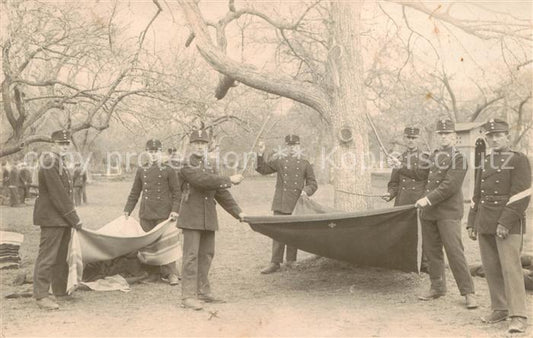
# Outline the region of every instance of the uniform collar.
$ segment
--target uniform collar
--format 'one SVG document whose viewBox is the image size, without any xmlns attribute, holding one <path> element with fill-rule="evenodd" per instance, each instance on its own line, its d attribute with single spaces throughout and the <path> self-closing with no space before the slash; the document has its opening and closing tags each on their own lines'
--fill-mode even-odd
<svg viewBox="0 0 533 338">
<path fill-rule="evenodd" d="M 487 155 L 497 154 L 508 153 L 512 151 L 509 146 L 505 148 L 497 150 L 491 149 L 490 148 L 487 152 Z"/>
<path fill-rule="evenodd" d="M 189 162 L 192 164 L 205 163 L 206 161 L 204 156 L 199 155 L 192 153 L 189 157 Z"/>
<path fill-rule="evenodd" d="M 443 152 L 441 151 L 449 152 L 453 152 L 454 150 L 454 146 L 449 146 L 447 147 L 439 148 L 438 147 L 437 152 Z"/>
</svg>

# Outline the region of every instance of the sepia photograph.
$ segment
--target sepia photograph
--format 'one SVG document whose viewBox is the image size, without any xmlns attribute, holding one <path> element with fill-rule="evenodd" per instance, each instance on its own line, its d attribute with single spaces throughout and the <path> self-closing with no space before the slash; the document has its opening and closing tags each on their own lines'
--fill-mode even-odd
<svg viewBox="0 0 533 338">
<path fill-rule="evenodd" d="M 0 201 L 0 337 L 530 337 L 533 333 L 533 208 L 531 204 L 533 148 L 533 2 L 524 0 L 377 0 L 1 0 L 0 5 L 0 158 L 2 170 Z"/>
</svg>

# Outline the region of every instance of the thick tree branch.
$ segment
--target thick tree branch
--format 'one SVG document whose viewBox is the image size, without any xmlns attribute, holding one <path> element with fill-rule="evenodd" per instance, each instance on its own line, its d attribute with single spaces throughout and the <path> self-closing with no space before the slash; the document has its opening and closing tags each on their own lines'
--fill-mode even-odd
<svg viewBox="0 0 533 338">
<path fill-rule="evenodd" d="M 16 153 L 20 151 L 26 146 L 33 143 L 42 142 L 50 142 L 50 138 L 51 137 L 47 136 L 35 135 L 37 136 L 33 136 L 29 137 L 22 142 L 16 145 L 4 146 L 0 148 L 0 158 L 6 156 Z"/>
<path fill-rule="evenodd" d="M 26 111 L 23 100 L 25 99 L 23 97 L 24 95 L 16 85 L 13 89 L 13 100 L 14 98 L 16 108 L 19 115 L 17 119 L 17 127 L 20 127 L 23 123 L 26 117 Z"/>
<path fill-rule="evenodd" d="M 222 53 L 212 42 L 205 23 L 196 4 L 186 0 L 178 0 L 178 1 L 184 12 L 187 21 L 192 32 L 196 37 L 196 45 L 198 50 L 204 59 L 217 71 L 233 78 L 238 81 L 243 83 L 248 86 L 274 94 L 286 97 L 302 103 L 313 108 L 323 115 L 328 116 L 330 108 L 329 100 L 327 96 L 319 87 L 276 74 L 272 73 L 264 73 L 257 70 L 250 66 L 245 65 L 232 60 Z"/>
</svg>

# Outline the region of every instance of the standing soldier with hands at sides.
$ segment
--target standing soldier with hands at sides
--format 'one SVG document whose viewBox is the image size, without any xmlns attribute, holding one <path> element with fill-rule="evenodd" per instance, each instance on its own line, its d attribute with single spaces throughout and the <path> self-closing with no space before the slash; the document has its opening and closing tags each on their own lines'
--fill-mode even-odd
<svg viewBox="0 0 533 338">
<path fill-rule="evenodd" d="M 218 175 L 218 171 L 208 159 L 207 153 L 210 140 L 209 134 L 204 129 L 194 130 L 190 136 L 191 152 L 179 171 L 179 178 L 182 195 L 179 211 L 178 227 L 182 229 L 183 237 L 182 300 L 182 307 L 198 310 L 203 308 L 202 302 L 211 303 L 224 301 L 212 295 L 208 276 L 215 250 L 215 233 L 218 229 L 218 224 L 216 208 L 216 202 L 232 216 L 242 221 L 245 215 L 228 190 L 233 185 L 238 184 L 245 178 L 241 175 L 225 176 Z"/>
<path fill-rule="evenodd" d="M 473 309 L 478 307 L 474 295 L 474 284 L 467 265 L 461 235 L 461 220 L 464 213 L 462 187 L 467 170 L 467 163 L 464 157 L 454 146 L 456 141 L 455 124 L 451 119 L 437 120 L 436 135 L 439 147 L 430 157 L 430 168 L 424 196 L 415 203 L 416 207 L 421 208 L 420 217 L 423 241 L 423 251 L 427 256 L 429 263 L 429 272 L 431 285 L 428 294 L 420 295 L 418 299 L 426 301 L 444 296 L 446 292 L 445 267 L 444 263 L 443 246 L 445 251 L 454 277 L 461 295 L 465 297 L 465 304 L 467 309 Z"/>
<path fill-rule="evenodd" d="M 285 142 L 287 147 L 288 153 L 265 162 L 263 155 L 266 148 L 263 142 L 258 144 L 257 164 L 256 171 L 264 176 L 276 172 L 277 176 L 276 187 L 272 207 L 273 215 L 291 215 L 300 196 L 303 195 L 310 196 L 315 193 L 318 187 L 312 166 L 308 161 L 302 158 L 302 150 L 300 147 L 300 139 L 298 135 L 286 135 Z M 269 274 L 278 271 L 283 260 L 283 256 L 286 244 L 273 240 L 271 264 L 260 273 L 265 274 Z M 297 256 L 297 249 L 293 247 L 287 246 L 286 257 L 287 267 L 292 267 L 296 260 Z"/>
<path fill-rule="evenodd" d="M 470 238 L 474 240 L 478 239 L 482 263 L 489 289 L 492 312 L 480 319 L 486 323 L 496 323 L 511 317 L 508 333 L 521 333 L 526 331 L 527 323 L 526 294 L 523 279 L 520 255 L 525 231 L 525 212 L 529 204 L 531 193 L 531 166 L 525 154 L 510 150 L 509 127 L 505 120 L 495 119 L 487 122 L 484 126 L 486 137 L 490 148 L 490 152 L 483 161 L 481 170 L 477 174 L 467 227 Z"/>
<path fill-rule="evenodd" d="M 39 195 L 35 203 L 33 215 L 34 224 L 40 226 L 41 230 L 38 256 L 35 263 L 34 274 L 33 295 L 39 307 L 45 309 L 58 309 L 57 298 L 67 296 L 67 283 L 69 268 L 67 262 L 67 254 L 72 228 L 81 229 L 82 224 L 76 212 L 72 197 L 72 180 L 63 157 L 68 153 L 70 146 L 70 132 L 66 130 L 60 130 L 52 133 L 51 138 L 53 144 L 51 152 L 44 153 L 38 174 L 39 190 Z M 49 297 L 50 286 L 55 297 Z"/>
<path fill-rule="evenodd" d="M 149 157 L 149 162 L 137 169 L 134 181 L 124 209 L 124 215 L 127 219 L 135 207 L 142 192 L 141 202 L 139 210 L 140 225 L 145 232 L 149 232 L 158 224 L 168 219 L 177 220 L 180 197 L 179 185 L 176 173 L 171 167 L 161 161 L 162 149 L 162 145 L 160 141 L 156 139 L 149 139 L 146 144 L 146 151 Z M 170 285 L 175 285 L 179 284 L 178 272 L 176 262 L 172 262 L 161 267 L 160 273 L 167 276 Z M 150 265 L 145 267 L 152 273 L 151 279 L 158 275 Z"/>
</svg>

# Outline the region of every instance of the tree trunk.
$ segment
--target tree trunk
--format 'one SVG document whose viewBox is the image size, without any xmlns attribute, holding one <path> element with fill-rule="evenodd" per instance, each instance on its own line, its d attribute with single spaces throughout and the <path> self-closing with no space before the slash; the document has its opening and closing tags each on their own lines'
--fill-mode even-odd
<svg viewBox="0 0 533 338">
<path fill-rule="evenodd" d="M 328 65 L 332 75 L 333 90 L 331 94 L 332 104 L 331 119 L 333 136 L 337 143 L 334 158 L 335 167 L 334 176 L 335 200 L 335 208 L 346 211 L 363 210 L 369 206 L 365 197 L 355 194 L 362 194 L 370 192 L 370 171 L 368 135 L 366 116 L 366 106 L 364 93 L 363 66 L 360 51 L 361 47 L 360 34 L 360 17 L 363 1 L 345 1 L 339 0 L 332 3 L 331 8 L 333 45 L 328 58 Z M 340 141 L 338 137 L 340 129 L 344 127 L 351 128 L 353 137 L 352 141 L 344 143 Z"/>
<path fill-rule="evenodd" d="M 368 142 L 365 99 L 364 94 L 362 60 L 359 52 L 361 48 L 360 35 L 360 15 L 364 1 L 333 0 L 331 15 L 332 23 L 330 28 L 332 47 L 328 59 L 328 72 L 332 78 L 327 92 L 322 86 L 293 79 L 274 72 L 267 73 L 245 64 L 232 60 L 214 45 L 196 2 L 189 0 L 178 0 L 190 29 L 195 38 L 197 49 L 206 62 L 217 71 L 244 84 L 253 88 L 292 99 L 313 108 L 331 123 L 331 130 L 337 146 L 333 148 L 333 153 L 325 153 L 318 165 L 332 164 L 334 168 L 335 208 L 349 211 L 366 209 L 368 204 L 365 198 L 360 195 L 370 191 L 370 171 L 364 167 L 368 162 Z M 352 129 L 353 138 L 350 142 L 342 143 L 338 141 L 337 134 L 344 125 Z"/>
</svg>

